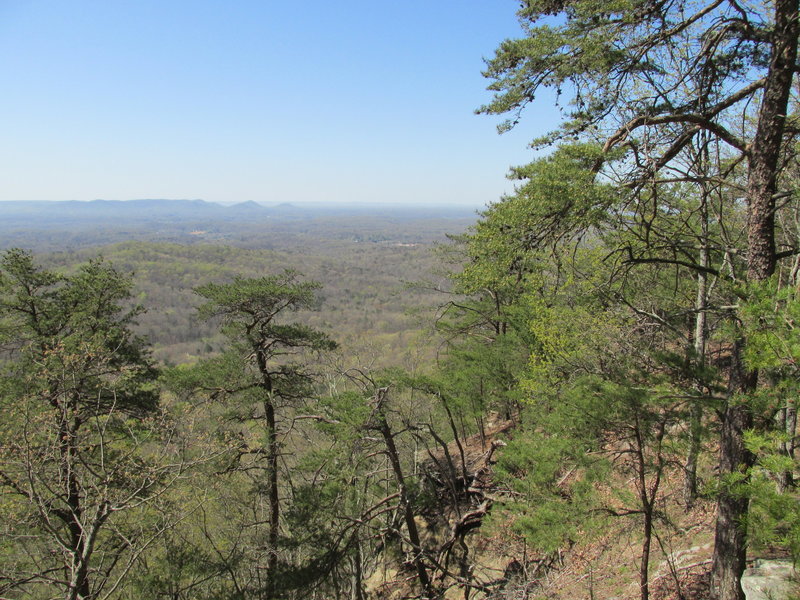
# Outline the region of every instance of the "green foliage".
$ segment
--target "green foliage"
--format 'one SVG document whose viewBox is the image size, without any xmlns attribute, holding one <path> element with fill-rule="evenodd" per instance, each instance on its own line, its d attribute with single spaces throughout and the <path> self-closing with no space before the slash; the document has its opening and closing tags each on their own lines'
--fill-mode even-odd
<svg viewBox="0 0 800 600">
<path fill-rule="evenodd" d="M 666 130 L 665 124 L 697 124 L 688 117 L 695 110 L 741 94 L 740 100 L 751 97 L 756 90 L 747 88 L 748 83 L 759 78 L 766 68 L 761 45 L 748 43 L 755 39 L 748 34 L 731 32 L 711 47 L 704 41 L 719 33 L 724 24 L 740 16 L 728 3 L 702 3 L 688 7 L 665 4 L 654 5 L 644 0 L 620 0 L 604 4 L 595 0 L 570 0 L 559 2 L 547 1 L 524 1 L 518 13 L 525 37 L 503 41 L 483 74 L 492 81 L 488 88 L 495 92 L 492 102 L 480 108 L 480 113 L 512 115 L 500 128 L 504 130 L 516 125 L 523 109 L 533 102 L 542 88 L 554 88 L 567 108 L 566 122 L 557 130 L 535 142 L 543 145 L 591 133 L 611 121 L 614 129 L 627 122 L 629 126 L 620 128 L 618 142 L 637 134 L 639 127 Z M 734 138 L 725 134 L 726 116 L 747 110 L 732 100 L 709 114 L 702 125 L 724 138 Z M 753 31 L 766 34 L 771 25 L 767 8 L 760 5 L 743 8 L 741 16 Z M 673 141 L 681 136 L 675 127 L 669 135 Z M 646 170 L 645 160 L 638 165 Z"/>
<path fill-rule="evenodd" d="M 778 278 L 775 277 L 765 282 L 749 284 L 746 295 L 747 299 L 740 308 L 741 319 L 749 342 L 744 356 L 751 368 L 776 370 L 786 375 L 797 372 L 797 364 L 800 360 L 800 332 L 797 327 L 800 322 L 800 302 L 797 297 L 797 290 L 792 287 L 779 285 Z"/>
<path fill-rule="evenodd" d="M 591 484 L 602 479 L 608 471 L 608 463 L 601 457 L 590 458 L 589 452 L 592 446 L 587 437 L 589 431 L 597 431 L 596 415 L 590 415 L 580 409 L 587 397 L 577 392 L 556 405 L 555 410 L 538 406 L 531 411 L 534 430 L 529 429 L 514 438 L 504 450 L 497 465 L 497 474 L 518 496 L 519 500 L 511 499 L 503 503 L 503 510 L 497 510 L 494 517 L 504 520 L 510 511 L 515 530 L 524 536 L 534 548 L 545 554 L 550 554 L 575 542 L 579 537 L 596 535 L 603 521 L 598 494 Z M 578 401 L 578 405 L 571 403 L 571 399 Z M 589 396 L 590 402 L 596 398 Z"/>
<path fill-rule="evenodd" d="M 589 145 L 574 145 L 561 148 L 549 156 L 513 170 L 512 177 L 525 181 L 512 196 L 492 205 L 482 213 L 482 218 L 463 239 L 468 260 L 462 272 L 454 276 L 460 292 L 471 295 L 488 289 L 499 297 L 502 305 L 513 302 L 527 278 L 540 276 L 550 268 L 545 258 L 548 251 L 560 252 L 559 247 L 602 229 L 610 205 L 619 201 L 619 193 L 606 185 L 596 183 L 590 166 L 599 156 L 597 147 Z"/>
<path fill-rule="evenodd" d="M 324 285 L 316 291 L 318 300 L 312 310 L 300 310 L 297 320 L 310 327 L 331 330 L 335 325 L 338 340 L 359 352 L 368 345 L 385 364 L 403 360 L 420 326 L 420 315 L 426 315 L 439 299 L 435 290 L 425 287 L 410 287 L 404 282 L 433 278 L 436 261 L 430 253 L 430 242 L 401 245 L 394 243 L 366 243 L 334 238 L 321 232 L 322 238 L 284 244 L 277 249 L 255 249 L 198 243 L 185 245 L 151 242 L 129 242 L 100 248 L 50 254 L 40 257 L 43 263 L 64 270 L 72 269 L 77 262 L 89 260 L 101 253 L 119 268 L 133 273 L 134 291 L 138 301 L 147 306 L 147 312 L 138 316 L 135 331 L 151 341 L 154 358 L 170 365 L 193 362 L 219 352 L 227 342 L 214 321 L 201 321 L 191 308 L 198 300 L 192 289 L 211 283 L 231 283 L 236 277 L 258 279 L 265 273 L 277 272 L 283 267 L 299 271 Z M 409 228 L 413 225 L 400 223 L 395 226 L 401 232 Z M 407 313 L 413 310 L 418 314 L 414 317 Z M 428 225 L 419 224 L 423 232 Z"/>
<path fill-rule="evenodd" d="M 601 153 L 593 146 L 570 145 L 513 173 L 525 181 L 516 194 L 491 207 L 471 231 L 457 240 L 468 260 L 462 272 L 455 276 L 458 291 L 471 294 L 445 313 L 443 332 L 453 336 L 442 371 L 447 386 L 460 381 L 461 389 L 474 391 L 485 377 L 481 362 L 520 404 L 527 407 L 520 416 L 525 432 L 517 432 L 498 460 L 497 471 L 510 492 L 494 510 L 493 522 L 508 524 L 544 555 L 608 531 L 610 518 L 637 520 L 644 542 L 642 560 L 648 561 L 658 503 L 664 499 L 663 481 L 675 473 L 689 447 L 700 448 L 708 435 L 701 416 L 685 426 L 695 408 L 718 403 L 711 395 L 725 389 L 718 370 L 694 354 L 698 279 L 693 268 L 703 260 L 727 261 L 708 241 L 721 233 L 705 221 L 692 190 L 678 185 L 652 194 L 596 182 L 595 168 Z M 730 291 L 721 285 L 703 293 L 705 304 L 731 302 Z M 731 270 L 741 265 L 730 261 Z"/>
<path fill-rule="evenodd" d="M 131 296 L 131 277 L 119 273 L 110 265 L 98 260 L 81 266 L 75 274 L 69 277 L 42 270 L 36 266 L 30 254 L 13 249 L 5 254 L 0 265 L 0 319 L 0 339 L 18 349 L 18 358 L 10 364 L 16 371 L 25 373 L 29 392 L 37 388 L 42 395 L 56 402 L 74 392 L 82 410 L 107 410 L 110 406 L 123 411 L 148 411 L 155 407 L 157 396 L 151 384 L 155 374 L 142 340 L 132 333 L 131 327 L 136 316 L 141 312 L 138 307 L 126 308 L 123 303 Z M 66 379 L 67 373 L 80 373 L 78 381 Z"/>
<path fill-rule="evenodd" d="M 304 488 L 297 478 L 288 477 L 287 460 L 301 468 L 303 461 L 314 461 L 311 454 L 300 453 L 290 459 L 281 459 L 284 447 L 294 442 L 293 418 L 302 407 L 311 405 L 315 395 L 315 378 L 310 366 L 317 353 L 334 349 L 336 345 L 327 335 L 302 323 L 287 321 L 287 317 L 315 306 L 318 284 L 300 281 L 296 272 L 285 270 L 279 274 L 253 278 L 236 277 L 231 283 L 202 285 L 195 292 L 206 302 L 199 307 L 200 317 L 217 322 L 229 343 L 220 354 L 191 366 L 178 367 L 168 371 L 163 381 L 177 394 L 196 404 L 210 401 L 211 416 L 218 415 L 223 421 L 215 436 L 223 469 L 230 481 L 233 502 L 240 508 L 230 518 L 240 533 L 235 547 L 227 557 L 219 556 L 229 592 L 234 586 L 238 594 L 256 598 L 270 598 L 288 593 L 301 582 L 308 585 L 308 579 L 295 580 L 295 572 L 316 555 L 325 533 L 295 527 L 310 508 L 302 501 Z M 212 540 L 220 534 L 216 528 L 206 534 Z M 300 503 L 295 507 L 295 494 Z"/>
<path fill-rule="evenodd" d="M 291 271 L 285 271 L 278 275 L 249 279 L 237 278 L 230 284 L 208 284 L 197 288 L 196 293 L 206 301 L 198 310 L 202 318 L 217 320 L 231 345 L 219 356 L 205 360 L 191 367 L 180 367 L 170 372 L 166 380 L 174 389 L 205 390 L 223 397 L 230 396 L 252 397 L 255 402 L 260 402 L 258 393 L 288 398 L 296 397 L 301 398 L 310 391 L 311 378 L 304 365 L 297 360 L 302 352 L 316 352 L 335 349 L 336 345 L 326 334 L 300 323 L 285 323 L 286 314 L 314 306 L 315 300 L 314 291 L 319 287 L 317 283 L 297 281 L 298 273 Z"/>
<path fill-rule="evenodd" d="M 796 563 L 800 558 L 800 499 L 794 479 L 800 467 L 797 458 L 781 450 L 793 442 L 785 432 L 758 433 L 750 431 L 745 438 L 750 451 L 758 457 L 755 465 L 751 468 L 744 488 L 740 491 L 750 498 L 751 510 L 748 515 L 747 526 L 748 533 L 757 548 L 781 548 L 788 551 Z"/>
<path fill-rule="evenodd" d="M 0 506 L 3 524 L 0 592 L 13 597 L 64 594 L 66 598 L 95 596 L 125 577 L 143 544 L 163 526 L 164 517 L 154 508 L 181 463 L 176 449 L 163 443 L 175 433 L 168 416 L 158 410 L 158 395 L 154 381 L 156 373 L 142 341 L 130 331 L 138 309 L 126 308 L 131 292 L 131 279 L 100 259 L 81 266 L 68 276 L 39 268 L 29 253 L 11 249 L 0 259 L 0 334 L 4 351 L 0 364 L 0 406 L 4 415 L 0 448 L 0 489 L 5 500 Z"/>
</svg>

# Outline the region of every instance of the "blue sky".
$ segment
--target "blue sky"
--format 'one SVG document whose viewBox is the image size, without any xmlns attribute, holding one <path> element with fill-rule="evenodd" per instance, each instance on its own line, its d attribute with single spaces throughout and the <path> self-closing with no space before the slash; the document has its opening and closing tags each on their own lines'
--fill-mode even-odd
<svg viewBox="0 0 800 600">
<path fill-rule="evenodd" d="M 66 199 L 197 198 L 220 202 L 432 202 L 483 205 L 514 189 L 504 177 L 509 166 L 530 161 L 529 140 L 555 125 L 558 111 L 547 101 L 531 110 L 516 131 L 500 136 L 495 132 L 498 119 L 474 115 L 473 110 L 490 98 L 480 70 L 500 40 L 520 34 L 513 0 L 302 1 L 112 0 L 0 0 L 0 181 L 0 200 Z"/>
</svg>

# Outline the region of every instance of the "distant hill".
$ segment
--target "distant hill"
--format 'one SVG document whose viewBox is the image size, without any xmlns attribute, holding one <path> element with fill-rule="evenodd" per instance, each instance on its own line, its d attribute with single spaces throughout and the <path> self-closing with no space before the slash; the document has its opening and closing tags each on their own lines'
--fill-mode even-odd
<svg viewBox="0 0 800 600">
<path fill-rule="evenodd" d="M 266 211 L 270 211 L 270 209 L 264 206 L 253 201 L 247 201 L 239 203 L 227 207 L 228 212 L 232 210 L 238 211 L 258 212 L 257 213 Z"/>
</svg>

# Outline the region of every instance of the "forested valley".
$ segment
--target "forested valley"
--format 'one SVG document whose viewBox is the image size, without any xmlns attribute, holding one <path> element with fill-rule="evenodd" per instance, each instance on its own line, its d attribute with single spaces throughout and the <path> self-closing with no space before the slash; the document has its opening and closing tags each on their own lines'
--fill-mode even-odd
<svg viewBox="0 0 800 600">
<path fill-rule="evenodd" d="M 791 572 L 800 554 L 797 442 L 800 244 L 797 136 L 798 0 L 743 4 L 732 0 L 693 3 L 569 0 L 521 3 L 522 38 L 504 41 L 485 65 L 494 99 L 478 112 L 509 117 L 502 128 L 516 127 L 544 87 L 558 90 L 565 116 L 563 126 L 533 144 L 551 151 L 511 172 L 517 189 L 471 219 L 462 215 L 277 217 L 250 205 L 198 222 L 151 208 L 146 222 L 99 230 L 82 244 L 81 221 L 10 230 L 0 264 L 0 403 L 0 597 L 12 599 L 439 599 L 619 598 L 735 600 L 800 596 L 793 576 L 758 583 L 769 588 L 758 597 L 745 576 L 767 562 Z"/>
</svg>

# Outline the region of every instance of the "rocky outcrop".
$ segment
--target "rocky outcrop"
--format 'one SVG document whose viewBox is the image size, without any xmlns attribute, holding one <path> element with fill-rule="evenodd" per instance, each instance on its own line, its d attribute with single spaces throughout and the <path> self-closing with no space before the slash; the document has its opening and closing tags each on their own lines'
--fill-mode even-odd
<svg viewBox="0 0 800 600">
<path fill-rule="evenodd" d="M 772 560 L 756 559 L 751 568 L 746 569 L 742 578 L 742 586 L 747 600 L 785 600 L 800 596 L 800 587 L 794 567 L 790 560 Z"/>
</svg>

